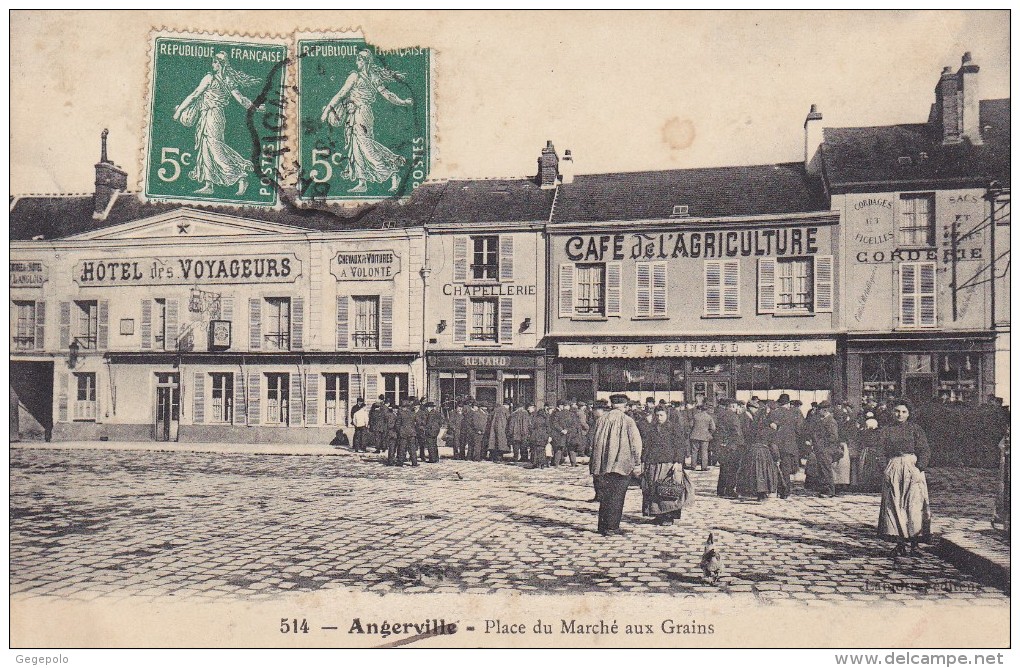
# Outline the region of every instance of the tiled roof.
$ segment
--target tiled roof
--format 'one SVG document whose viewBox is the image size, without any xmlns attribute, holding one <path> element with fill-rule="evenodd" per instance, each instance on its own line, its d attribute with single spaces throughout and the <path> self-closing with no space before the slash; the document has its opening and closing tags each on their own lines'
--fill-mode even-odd
<svg viewBox="0 0 1020 668">
<path fill-rule="evenodd" d="M 554 194 L 553 189 L 541 189 L 533 179 L 485 179 L 481 180 L 459 180 L 449 181 L 430 221 L 434 224 L 504 222 L 547 222 Z"/>
<path fill-rule="evenodd" d="M 918 188 L 939 186 L 982 187 L 994 178 L 1007 187 L 1009 183 L 1010 159 L 1010 99 L 980 101 L 980 126 L 991 126 L 983 135 L 983 143 L 977 146 L 966 140 L 958 144 L 942 145 L 942 128 L 934 124 L 909 124 L 873 127 L 825 128 L 822 150 L 825 176 L 831 191 L 876 190 L 876 185 L 886 183 L 893 189 Z"/>
<path fill-rule="evenodd" d="M 802 163 L 769 165 L 709 168 L 587 175 L 577 175 L 571 184 L 561 185 L 552 219 L 554 223 L 598 221 L 627 221 L 670 218 L 676 205 L 688 205 L 688 216 L 695 218 L 762 215 L 822 211 L 829 209 L 818 183 L 807 177 Z"/>
<path fill-rule="evenodd" d="M 182 208 L 195 209 L 318 231 L 335 231 L 357 229 L 381 229 L 387 227 L 408 227 L 419 225 L 430 216 L 442 192 L 443 184 L 429 184 L 419 187 L 410 200 L 403 204 L 390 200 L 354 207 L 312 205 L 300 207 L 286 206 L 280 210 L 257 207 L 242 208 L 157 202 L 143 202 L 135 193 L 120 193 L 105 220 L 93 220 L 94 205 L 92 196 L 23 196 L 14 200 L 9 219 L 11 240 L 29 240 L 35 237 L 54 239 L 112 226 L 165 213 Z"/>
</svg>

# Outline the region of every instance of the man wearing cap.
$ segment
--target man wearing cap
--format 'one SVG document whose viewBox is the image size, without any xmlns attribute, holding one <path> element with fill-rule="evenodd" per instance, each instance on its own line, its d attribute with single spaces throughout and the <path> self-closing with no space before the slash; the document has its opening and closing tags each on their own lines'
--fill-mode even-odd
<svg viewBox="0 0 1020 668">
<path fill-rule="evenodd" d="M 831 414 L 831 403 L 827 400 L 818 403 L 815 409 L 815 419 L 811 420 L 808 434 L 816 463 L 816 476 L 814 482 L 814 487 L 822 498 L 827 498 L 835 496 L 835 482 L 833 465 L 841 459 L 843 453 L 839 440 L 838 427 Z"/>
<path fill-rule="evenodd" d="M 372 445 L 375 449 L 375 453 L 380 453 L 386 448 L 387 434 L 388 428 L 387 417 L 389 410 L 385 403 L 385 395 L 379 395 L 378 399 L 372 406 L 369 413 L 368 428 L 369 441 L 366 445 Z"/>
<path fill-rule="evenodd" d="M 590 473 L 600 479 L 600 499 L 598 531 L 604 536 L 621 534 L 620 525 L 628 485 L 631 477 L 640 475 L 642 471 L 641 460 L 642 443 L 638 427 L 634 420 L 623 411 L 628 401 L 626 395 L 614 394 L 609 397 L 613 408 L 596 422 Z"/>
<path fill-rule="evenodd" d="M 487 415 L 481 411 L 477 402 L 472 401 L 469 409 L 465 414 L 462 427 L 465 431 L 465 442 L 467 446 L 467 458 L 472 461 L 479 461 L 484 458 L 485 440 L 485 432 L 487 425 Z"/>
<path fill-rule="evenodd" d="M 396 438 L 389 450 L 388 461 L 389 465 L 403 466 L 406 456 L 410 454 L 411 466 L 419 467 L 418 454 L 415 441 L 416 433 L 415 426 L 416 419 L 411 400 L 405 400 L 401 405 L 396 414 L 396 422 L 395 426 Z"/>
<path fill-rule="evenodd" d="M 439 463 L 438 437 L 441 431 L 443 424 L 442 417 L 437 410 L 434 402 L 429 401 L 424 404 L 424 410 L 420 415 L 420 419 L 428 457 L 426 461 L 430 463 Z"/>
<path fill-rule="evenodd" d="M 779 396 L 776 409 L 769 414 L 768 419 L 771 423 L 776 425 L 776 441 L 780 454 L 780 471 L 778 492 L 781 499 L 788 498 L 792 490 L 792 477 L 799 468 L 800 452 L 799 434 L 803 417 L 799 410 L 790 405 L 790 398 L 788 394 L 784 393 Z"/>
</svg>

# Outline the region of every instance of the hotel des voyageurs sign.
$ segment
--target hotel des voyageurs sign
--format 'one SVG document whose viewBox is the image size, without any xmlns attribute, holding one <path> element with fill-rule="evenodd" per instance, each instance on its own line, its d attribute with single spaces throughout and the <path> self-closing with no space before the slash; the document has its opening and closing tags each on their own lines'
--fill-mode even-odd
<svg viewBox="0 0 1020 668">
<path fill-rule="evenodd" d="M 301 263 L 293 253 L 267 253 L 261 254 L 203 256 L 177 256 L 106 259 L 82 259 L 73 266 L 73 280 L 81 287 L 243 284 L 293 283 L 301 273 Z"/>
</svg>

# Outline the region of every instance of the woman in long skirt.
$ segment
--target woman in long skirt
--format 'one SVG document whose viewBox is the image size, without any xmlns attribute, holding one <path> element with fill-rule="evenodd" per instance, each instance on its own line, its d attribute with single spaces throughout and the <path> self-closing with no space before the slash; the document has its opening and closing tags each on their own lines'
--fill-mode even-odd
<svg viewBox="0 0 1020 668">
<path fill-rule="evenodd" d="M 904 401 L 900 401 L 893 408 L 895 423 L 882 430 L 879 435 L 879 445 L 884 448 L 889 460 L 884 476 L 880 514 L 877 528 L 879 536 L 896 540 L 893 557 L 906 554 L 909 542 L 911 551 L 915 550 L 919 540 L 926 540 L 930 534 L 931 517 L 925 472 L 930 456 L 930 449 L 923 430 L 915 423 L 909 421 L 911 407 Z"/>
<path fill-rule="evenodd" d="M 859 447 L 859 458 L 857 464 L 857 475 L 853 485 L 854 491 L 875 492 L 881 492 L 887 460 L 885 453 L 879 443 L 878 422 L 873 416 L 865 420 L 864 428 L 860 431 L 858 439 Z"/>
<path fill-rule="evenodd" d="M 653 517 L 656 524 L 670 525 L 681 516 L 682 509 L 693 501 L 694 488 L 683 466 L 685 450 L 676 422 L 668 420 L 668 409 L 664 406 L 658 406 L 655 411 L 653 421 L 642 430 L 642 462 L 644 466 L 642 478 L 643 515 Z M 661 493 L 666 485 L 677 490 L 677 495 Z M 669 485 L 670 478 L 674 484 Z"/>
<path fill-rule="evenodd" d="M 779 480 L 778 464 L 780 457 L 776 436 L 778 427 L 768 420 L 767 409 L 762 408 L 755 420 L 750 430 L 749 446 L 742 456 L 737 486 L 738 493 L 743 496 L 756 496 L 758 501 L 763 501 L 771 494 L 778 492 Z"/>
</svg>

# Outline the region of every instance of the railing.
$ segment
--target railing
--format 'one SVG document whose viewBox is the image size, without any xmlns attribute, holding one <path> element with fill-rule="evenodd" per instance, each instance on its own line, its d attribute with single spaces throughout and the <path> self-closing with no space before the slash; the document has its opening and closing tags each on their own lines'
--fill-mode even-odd
<svg viewBox="0 0 1020 668">
<path fill-rule="evenodd" d="M 379 337 L 377 333 L 367 332 L 355 332 L 352 337 L 353 341 L 353 347 L 360 349 L 378 349 L 379 345 Z"/>
<path fill-rule="evenodd" d="M 93 421 L 96 419 L 97 409 L 97 402 L 93 400 L 92 401 L 82 400 L 76 400 L 74 407 L 74 420 L 89 421 Z"/>
<path fill-rule="evenodd" d="M 78 336 L 74 337 L 74 341 L 80 349 L 97 349 L 97 337 L 93 335 L 91 336 Z"/>
<path fill-rule="evenodd" d="M 290 350 L 290 337 L 289 333 L 272 333 L 263 335 L 267 349 L 282 350 Z"/>
<path fill-rule="evenodd" d="M 35 348 L 35 336 L 13 336 L 14 348 L 17 350 L 31 350 Z"/>
</svg>

